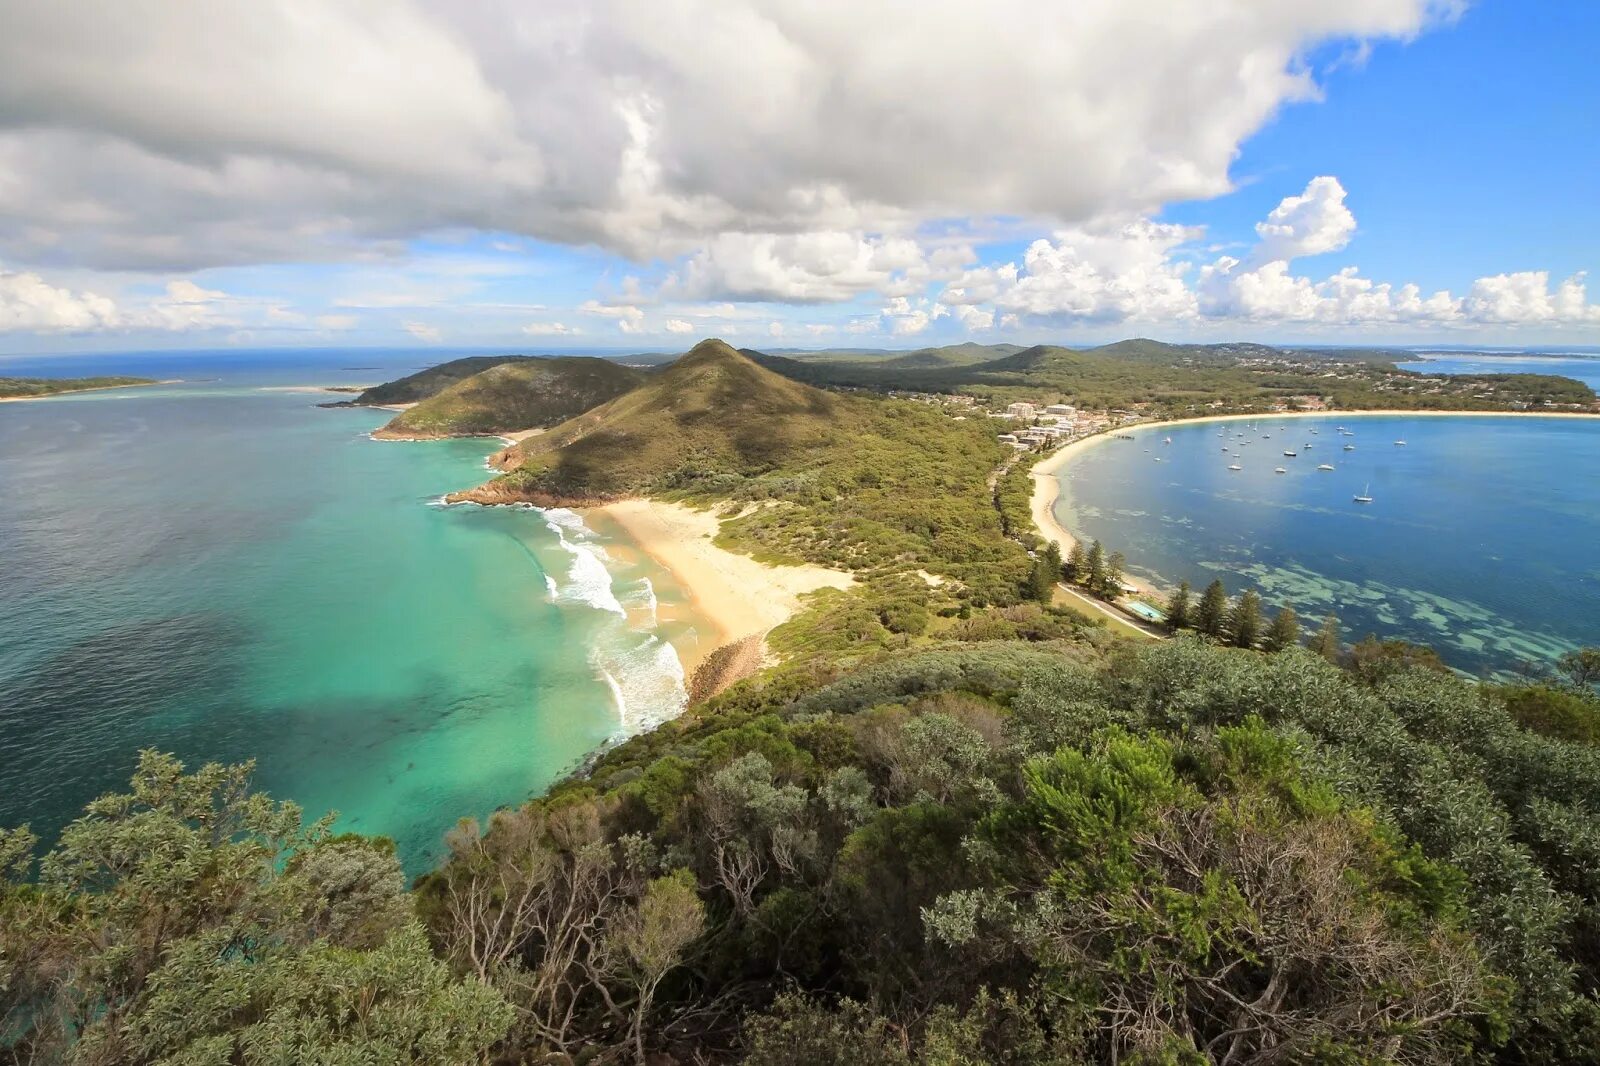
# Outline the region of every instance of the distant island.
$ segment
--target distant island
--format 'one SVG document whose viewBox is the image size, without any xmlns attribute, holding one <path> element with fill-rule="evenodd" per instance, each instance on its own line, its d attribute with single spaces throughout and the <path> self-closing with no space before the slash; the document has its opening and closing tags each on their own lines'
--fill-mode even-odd
<svg viewBox="0 0 1600 1066">
<path fill-rule="evenodd" d="M 69 393 L 152 385 L 162 383 L 152 379 L 134 377 L 106 376 L 101 377 L 67 378 L 42 378 L 0 377 L 0 400 L 34 399 Z"/>
</svg>

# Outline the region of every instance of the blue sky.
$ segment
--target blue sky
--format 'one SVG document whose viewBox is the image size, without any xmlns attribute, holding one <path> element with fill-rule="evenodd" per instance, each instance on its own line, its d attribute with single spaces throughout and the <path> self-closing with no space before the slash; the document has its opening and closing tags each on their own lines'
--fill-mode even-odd
<svg viewBox="0 0 1600 1066">
<path fill-rule="evenodd" d="M 975 22 L 964 5 L 937 0 L 909 27 L 889 7 L 729 0 L 712 12 L 687 0 L 603 0 L 582 19 L 530 19 L 491 5 L 463 14 L 400 4 L 309 19 L 264 2 L 253 20 L 186 20 L 181 5 L 99 5 L 99 20 L 19 11 L 0 51 L 0 352 L 27 353 L 271 345 L 670 349 L 716 334 L 756 347 L 909 346 L 965 340 L 1088 344 L 1127 336 L 1308 342 L 1574 346 L 1600 344 L 1600 312 L 1583 275 L 1600 267 L 1600 78 L 1593 70 L 1600 6 L 1588 1 L 1353 0 L 1336 10 L 1310 0 L 1088 1 L 1069 14 L 1006 0 Z"/>
</svg>

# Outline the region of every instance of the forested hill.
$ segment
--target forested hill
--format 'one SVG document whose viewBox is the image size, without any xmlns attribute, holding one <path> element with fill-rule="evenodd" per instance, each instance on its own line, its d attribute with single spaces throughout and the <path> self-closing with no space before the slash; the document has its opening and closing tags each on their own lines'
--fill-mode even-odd
<svg viewBox="0 0 1600 1066">
<path fill-rule="evenodd" d="M 749 353 L 766 367 L 809 384 L 890 391 L 963 392 L 993 400 L 1058 400 L 1097 410 L 1149 405 L 1157 413 L 1179 417 L 1229 410 L 1263 410 L 1307 396 L 1320 397 L 1336 409 L 1516 410 L 1552 406 L 1566 410 L 1600 410 L 1593 389 L 1574 379 L 1538 374 L 1436 375 L 1398 369 L 1394 363 L 1410 354 L 1378 349 L 1283 349 L 1252 343 L 1177 344 L 1137 338 L 1082 350 L 1043 344 L 982 360 L 939 358 L 939 348 L 897 359 L 800 358 Z"/>
<path fill-rule="evenodd" d="M 0 377 L 0 398 L 28 398 L 55 395 L 64 393 L 155 384 L 150 378 L 106 376 L 102 377 L 68 378 L 38 378 Z"/>
<path fill-rule="evenodd" d="M 614 398 L 637 386 L 645 377 L 645 372 L 604 359 L 589 357 L 555 357 L 502 362 L 463 379 L 402 412 L 375 434 L 387 438 L 411 438 L 494 434 L 553 426 Z"/>
<path fill-rule="evenodd" d="M 369 388 L 356 397 L 352 404 L 370 406 L 416 403 L 435 395 L 456 384 L 494 366 L 513 362 L 528 361 L 535 357 L 499 355 L 463 357 L 432 366 L 412 374 Z"/>
</svg>

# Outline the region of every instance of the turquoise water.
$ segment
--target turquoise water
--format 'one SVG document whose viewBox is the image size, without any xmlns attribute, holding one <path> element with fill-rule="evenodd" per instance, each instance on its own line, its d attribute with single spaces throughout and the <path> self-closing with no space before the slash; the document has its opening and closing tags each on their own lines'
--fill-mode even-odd
<svg viewBox="0 0 1600 1066">
<path fill-rule="evenodd" d="M 0 405 L 0 783 L 0 826 L 28 821 L 47 839 L 91 797 L 126 784 L 137 750 L 153 746 L 195 761 L 258 759 L 258 784 L 317 813 L 337 808 L 342 828 L 393 836 L 413 874 L 438 857 L 441 835 L 461 816 L 480 816 L 539 791 L 610 737 L 644 728 L 682 706 L 682 672 L 670 642 L 693 625 L 681 609 L 681 590 L 591 533 L 573 513 L 437 505 L 441 493 L 482 482 L 493 441 L 374 442 L 365 435 L 389 416 L 381 412 L 316 409 L 329 395 L 263 390 L 259 381 L 340 379 L 333 369 L 278 365 L 238 369 L 218 381 Z"/>
<path fill-rule="evenodd" d="M 1525 662 L 1545 663 L 1575 645 L 1600 643 L 1600 422 L 1550 418 L 1331 416 L 1302 419 L 1200 424 L 1136 432 L 1132 441 L 1108 440 L 1074 459 L 1063 474 L 1056 515 L 1067 529 L 1126 553 L 1130 571 L 1169 589 L 1184 578 L 1198 588 L 1220 577 L 1232 593 L 1253 586 L 1272 607 L 1291 603 L 1303 617 L 1338 613 L 1348 640 L 1370 632 L 1432 644 L 1453 666 L 1472 673 L 1507 671 Z M 1369 485 L 1372 504 L 1353 502 Z M 1356 436 L 1337 434 L 1342 423 Z"/>
</svg>

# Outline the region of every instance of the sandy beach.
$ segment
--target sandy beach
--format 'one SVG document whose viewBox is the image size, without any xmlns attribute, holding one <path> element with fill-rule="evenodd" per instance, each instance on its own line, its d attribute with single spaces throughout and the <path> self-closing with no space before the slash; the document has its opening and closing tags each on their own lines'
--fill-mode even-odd
<svg viewBox="0 0 1600 1066">
<path fill-rule="evenodd" d="M 31 396 L 0 397 L 0 403 L 45 400 L 60 396 L 72 395 L 90 392 L 98 392 L 176 384 L 182 383 L 182 379 L 162 380 L 119 385 L 103 386 L 62 390 L 53 393 Z"/>
<path fill-rule="evenodd" d="M 853 575 L 819 566 L 770 566 L 719 547 L 712 542 L 721 524 L 715 513 L 649 499 L 630 499 L 581 510 L 585 515 L 600 514 L 621 528 L 640 550 L 671 573 L 690 592 L 696 612 L 718 630 L 714 638 L 701 643 L 699 654 L 683 653 L 686 671 L 692 676 L 700 661 L 717 647 L 761 637 L 799 610 L 801 595 L 822 588 L 846 588 L 854 583 Z"/>
</svg>

